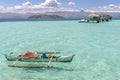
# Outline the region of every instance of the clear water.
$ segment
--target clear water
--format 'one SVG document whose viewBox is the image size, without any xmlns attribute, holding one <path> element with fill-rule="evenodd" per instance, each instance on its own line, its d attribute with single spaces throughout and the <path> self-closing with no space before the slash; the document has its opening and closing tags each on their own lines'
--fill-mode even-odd
<svg viewBox="0 0 120 80">
<path fill-rule="evenodd" d="M 0 80 L 119 80 L 120 78 L 120 20 L 113 20 L 109 22 L 99 23 L 100 24 L 92 23 L 78 23 L 78 20 L 66 20 L 62 21 L 24 21 L 0 22 Z M 53 63 L 51 64 L 55 67 L 52 68 L 46 69 L 32 69 L 18 68 L 14 68 L 8 67 L 8 64 L 11 63 L 6 60 L 3 54 L 8 54 L 11 52 L 25 52 L 28 51 L 59 51 L 62 53 L 59 55 L 70 55 L 74 54 L 76 55 L 71 63 Z M 27 63 L 19 63 L 22 64 L 29 64 Z"/>
</svg>

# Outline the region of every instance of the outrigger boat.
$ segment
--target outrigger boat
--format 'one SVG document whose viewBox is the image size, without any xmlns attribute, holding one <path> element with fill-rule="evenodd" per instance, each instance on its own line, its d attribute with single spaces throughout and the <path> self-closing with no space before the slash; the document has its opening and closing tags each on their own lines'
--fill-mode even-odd
<svg viewBox="0 0 120 80">
<path fill-rule="evenodd" d="M 58 62 L 71 62 L 73 58 L 74 55 L 70 56 L 58 56 L 60 57 L 53 56 L 53 54 L 57 54 L 60 52 L 27 52 L 25 53 L 21 54 L 23 55 L 19 54 L 21 55 L 17 55 L 14 53 L 9 54 L 11 55 L 5 55 L 6 59 L 12 61 L 14 61 L 14 63 L 7 66 L 11 67 L 24 68 L 49 68 L 53 67 L 49 64 L 53 61 Z M 37 66 L 33 65 L 29 65 L 25 66 L 26 65 L 23 66 L 19 65 L 15 65 L 17 61 L 18 62 L 19 61 L 30 62 L 48 62 L 48 64 L 46 65 L 41 65 Z M 49 55 L 47 56 L 46 54 L 51 54 L 51 56 Z"/>
<path fill-rule="evenodd" d="M 52 62 L 71 62 L 73 59 L 74 55 L 68 56 L 54 56 L 54 54 L 60 54 L 60 52 L 27 52 L 20 54 L 22 53 L 15 53 L 11 52 L 13 53 L 7 54 L 4 55 L 8 61 L 14 61 L 19 60 L 17 61 L 31 62 L 49 62 L 50 58 L 52 57 L 51 63 Z"/>
</svg>

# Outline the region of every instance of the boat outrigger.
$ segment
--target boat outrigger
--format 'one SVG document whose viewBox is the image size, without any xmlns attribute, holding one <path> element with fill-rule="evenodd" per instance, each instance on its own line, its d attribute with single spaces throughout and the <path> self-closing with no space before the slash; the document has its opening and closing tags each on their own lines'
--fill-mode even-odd
<svg viewBox="0 0 120 80">
<path fill-rule="evenodd" d="M 17 66 L 13 65 L 9 65 L 7 66 L 11 67 L 24 68 L 51 68 L 51 66 Z"/>
<path fill-rule="evenodd" d="M 54 54 L 60 54 L 60 52 L 26 52 L 21 54 L 19 53 L 15 53 L 11 52 L 13 53 L 7 54 L 4 55 L 8 61 L 14 61 L 19 60 L 17 61 L 31 62 L 49 62 L 49 61 L 52 56 L 52 60 L 50 61 L 55 62 L 71 62 L 73 59 L 74 55 L 68 56 L 54 56 Z"/>
</svg>

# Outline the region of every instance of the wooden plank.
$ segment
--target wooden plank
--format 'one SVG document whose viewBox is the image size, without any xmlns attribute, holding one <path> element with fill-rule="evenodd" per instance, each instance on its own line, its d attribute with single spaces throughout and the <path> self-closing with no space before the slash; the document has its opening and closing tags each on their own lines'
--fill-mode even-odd
<svg viewBox="0 0 120 80">
<path fill-rule="evenodd" d="M 23 66 L 13 65 L 9 65 L 7 66 L 11 67 L 24 68 L 51 68 L 53 66 Z"/>
</svg>

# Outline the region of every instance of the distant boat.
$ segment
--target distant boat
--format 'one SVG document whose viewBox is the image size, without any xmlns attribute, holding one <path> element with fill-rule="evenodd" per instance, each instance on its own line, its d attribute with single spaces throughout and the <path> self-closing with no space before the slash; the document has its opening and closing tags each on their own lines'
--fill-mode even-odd
<svg viewBox="0 0 120 80">
<path fill-rule="evenodd" d="M 86 23 L 88 21 L 86 19 L 82 19 L 78 22 L 81 23 Z"/>
<path fill-rule="evenodd" d="M 17 61 L 31 62 L 49 62 L 49 61 L 52 56 L 52 58 L 51 62 L 71 62 L 73 59 L 74 55 L 66 56 L 54 56 L 54 54 L 58 54 L 61 52 L 28 52 L 19 54 L 15 53 L 11 52 L 13 53 L 7 54 L 4 55 L 7 60 L 10 61 L 14 61 L 19 60 Z"/>
</svg>

